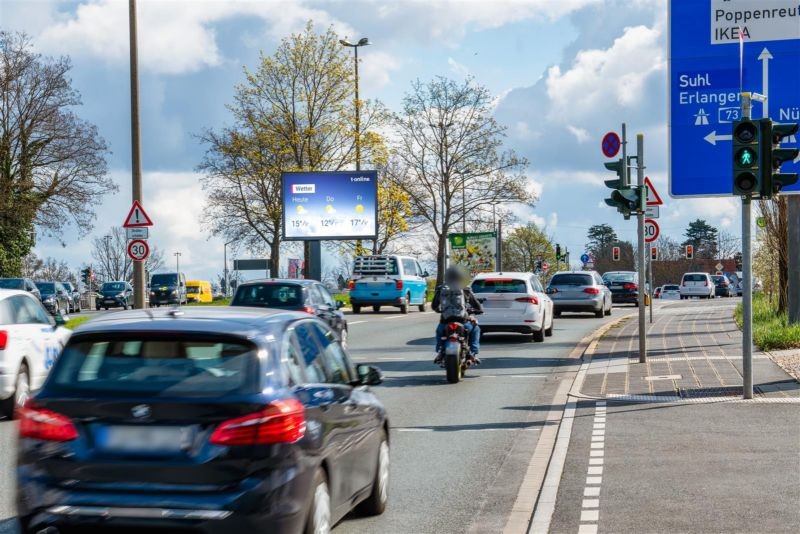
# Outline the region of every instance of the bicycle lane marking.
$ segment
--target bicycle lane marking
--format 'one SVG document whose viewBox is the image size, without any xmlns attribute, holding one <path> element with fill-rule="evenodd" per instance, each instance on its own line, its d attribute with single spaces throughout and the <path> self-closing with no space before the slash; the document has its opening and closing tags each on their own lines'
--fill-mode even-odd
<svg viewBox="0 0 800 534">
<path fill-rule="evenodd" d="M 595 406 L 595 412 L 591 440 L 589 462 L 581 507 L 580 522 L 577 534 L 596 534 L 598 529 L 600 496 L 604 466 L 604 451 L 607 414 L 605 401 L 596 401 Z"/>
</svg>

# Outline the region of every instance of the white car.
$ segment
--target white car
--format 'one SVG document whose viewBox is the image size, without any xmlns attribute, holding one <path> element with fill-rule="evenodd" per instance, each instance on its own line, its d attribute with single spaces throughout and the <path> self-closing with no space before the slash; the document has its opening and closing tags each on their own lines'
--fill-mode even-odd
<svg viewBox="0 0 800 534">
<path fill-rule="evenodd" d="M 65 318 L 60 316 L 53 318 L 34 295 L 24 291 L 0 289 L 0 416 L 12 417 L 15 407 L 24 403 L 32 392 L 40 388 L 49 371 L 67 340 L 71 331 L 63 327 Z"/>
<path fill-rule="evenodd" d="M 553 332 L 553 302 L 545 292 L 537 276 L 530 273 L 514 272 L 496 272 L 492 273 L 479 273 L 471 283 L 472 290 L 484 309 L 484 314 L 477 318 L 482 333 L 495 332 L 516 332 L 531 335 L 533 340 L 539 342 L 544 341 L 544 336 L 551 336 Z"/>
<path fill-rule="evenodd" d="M 679 300 L 681 297 L 680 286 L 675 284 L 665 284 L 661 290 L 660 299 L 669 300 Z"/>
<path fill-rule="evenodd" d="M 698 272 L 684 273 L 680 286 L 680 291 L 681 299 L 688 299 L 695 297 L 710 299 L 715 297 L 715 285 L 711 277 L 708 273 Z"/>
</svg>

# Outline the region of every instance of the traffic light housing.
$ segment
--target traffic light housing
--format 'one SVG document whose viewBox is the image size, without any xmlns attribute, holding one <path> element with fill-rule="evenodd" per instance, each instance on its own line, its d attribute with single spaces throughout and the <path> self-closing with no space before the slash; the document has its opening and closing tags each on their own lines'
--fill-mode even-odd
<svg viewBox="0 0 800 534">
<path fill-rule="evenodd" d="M 733 122 L 732 146 L 733 166 L 733 181 L 732 190 L 734 195 L 741 196 L 749 196 L 760 192 L 762 188 L 761 179 L 761 174 L 759 170 L 760 159 L 762 154 L 759 146 L 761 142 L 762 134 L 762 121 L 745 119 Z"/>
<path fill-rule="evenodd" d="M 794 148 L 781 148 L 780 144 L 783 138 L 791 136 L 797 133 L 800 127 L 799 123 L 775 123 L 768 119 L 761 119 L 761 148 L 762 152 L 761 179 L 761 198 L 769 198 L 780 192 L 783 187 L 796 183 L 798 179 L 798 173 L 780 173 L 782 164 L 793 161 L 800 154 L 800 149 Z"/>
<path fill-rule="evenodd" d="M 620 253 L 620 247 L 616 246 L 612 248 L 612 255 L 613 261 L 620 261 L 621 254 Z"/>
<path fill-rule="evenodd" d="M 81 281 L 88 287 L 91 281 L 91 269 L 88 267 L 81 270 Z"/>
<path fill-rule="evenodd" d="M 693 245 L 686 245 L 685 248 L 685 253 L 686 259 L 692 260 L 693 258 L 694 251 L 693 249 Z"/>
<path fill-rule="evenodd" d="M 560 244 L 556 244 L 556 260 L 559 261 L 561 260 L 561 249 Z"/>
<path fill-rule="evenodd" d="M 614 190 L 611 194 L 610 198 L 605 199 L 605 203 L 611 207 L 615 208 L 628 220 L 633 212 L 639 210 L 644 211 L 644 205 L 647 199 L 642 197 L 642 191 L 638 188 L 631 187 L 630 182 L 627 163 L 621 158 L 615 161 L 603 163 L 606 169 L 614 171 L 617 175 L 617 179 L 605 180 L 604 182 L 606 186 Z"/>
<path fill-rule="evenodd" d="M 657 247 L 651 247 L 651 252 L 650 257 L 652 261 L 657 261 L 658 259 L 658 251 Z"/>
</svg>

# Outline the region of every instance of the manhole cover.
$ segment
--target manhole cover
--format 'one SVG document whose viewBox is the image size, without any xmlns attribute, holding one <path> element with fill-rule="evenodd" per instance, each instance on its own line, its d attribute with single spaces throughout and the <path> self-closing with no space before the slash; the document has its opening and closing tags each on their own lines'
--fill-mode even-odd
<svg viewBox="0 0 800 534">
<path fill-rule="evenodd" d="M 716 397 L 739 396 L 743 396 L 743 388 L 740 386 L 729 386 L 727 387 L 706 388 L 680 389 L 680 394 L 681 398 L 695 398 Z"/>
</svg>

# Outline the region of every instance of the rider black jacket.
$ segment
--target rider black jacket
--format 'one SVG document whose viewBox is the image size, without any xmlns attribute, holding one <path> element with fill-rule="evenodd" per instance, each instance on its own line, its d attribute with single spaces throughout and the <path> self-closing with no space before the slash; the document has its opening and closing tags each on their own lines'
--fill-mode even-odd
<svg viewBox="0 0 800 534">
<path fill-rule="evenodd" d="M 468 313 L 472 314 L 477 312 L 482 313 L 483 309 L 481 304 L 475 296 L 470 287 L 466 287 L 461 290 L 463 291 Z M 441 314 L 440 303 L 440 290 L 442 286 L 440 284 L 436 289 L 432 303 L 432 310 Z M 443 323 L 447 322 L 445 318 L 440 316 L 440 322 Z"/>
</svg>

